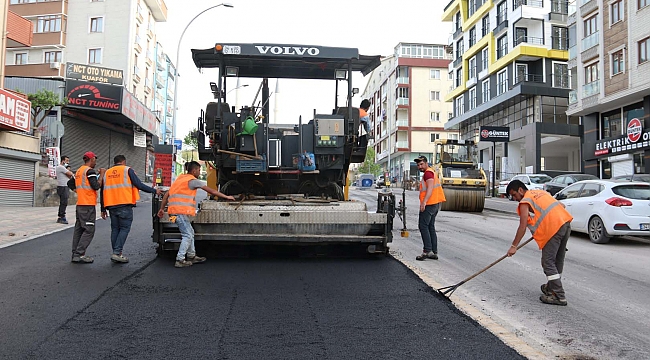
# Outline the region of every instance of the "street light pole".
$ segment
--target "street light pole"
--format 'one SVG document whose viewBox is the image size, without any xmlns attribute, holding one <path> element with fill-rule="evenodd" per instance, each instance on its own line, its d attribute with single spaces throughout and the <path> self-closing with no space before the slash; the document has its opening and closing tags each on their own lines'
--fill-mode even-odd
<svg viewBox="0 0 650 360">
<path fill-rule="evenodd" d="M 222 6 L 229 8 L 235 7 L 229 3 L 222 3 L 207 8 L 199 13 L 193 18 L 187 24 L 182 32 L 177 45 L 177 49 L 175 61 L 175 69 L 174 100 L 174 107 L 173 120 L 174 130 L 173 137 L 175 137 L 175 132 L 177 115 L 178 107 L 178 99 L 179 97 L 177 89 L 178 89 L 179 76 L 179 65 L 180 49 L 182 40 L 187 30 L 194 20 L 195 20 L 201 15 L 211 9 Z"/>
</svg>

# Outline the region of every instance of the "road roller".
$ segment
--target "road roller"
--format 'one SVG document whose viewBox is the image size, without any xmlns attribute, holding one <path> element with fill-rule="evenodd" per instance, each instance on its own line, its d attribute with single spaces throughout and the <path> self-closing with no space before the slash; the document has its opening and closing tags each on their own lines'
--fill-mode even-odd
<svg viewBox="0 0 650 360">
<path fill-rule="evenodd" d="M 434 169 L 441 182 L 446 199 L 440 210 L 447 211 L 474 212 L 482 212 L 484 208 L 487 179 L 485 172 L 478 166 L 477 151 L 476 145 L 473 141 L 441 139 L 434 142 Z"/>
</svg>

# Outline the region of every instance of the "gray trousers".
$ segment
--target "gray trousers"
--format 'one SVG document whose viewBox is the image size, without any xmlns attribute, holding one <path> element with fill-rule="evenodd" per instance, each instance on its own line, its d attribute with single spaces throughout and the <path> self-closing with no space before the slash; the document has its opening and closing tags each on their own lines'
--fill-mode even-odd
<svg viewBox="0 0 650 360">
<path fill-rule="evenodd" d="M 76 219 L 72 247 L 72 256 L 75 257 L 85 255 L 86 250 L 93 239 L 95 231 L 96 209 L 94 205 L 76 205 Z"/>
<path fill-rule="evenodd" d="M 570 234 L 570 223 L 568 222 L 561 226 L 560 228 L 546 244 L 542 250 L 542 254 L 541 263 L 543 270 L 547 277 L 548 283 L 547 281 L 548 288 L 552 291 L 561 299 L 565 299 L 565 293 L 562 285 L 561 278 L 565 257 L 566 247 Z"/>
</svg>

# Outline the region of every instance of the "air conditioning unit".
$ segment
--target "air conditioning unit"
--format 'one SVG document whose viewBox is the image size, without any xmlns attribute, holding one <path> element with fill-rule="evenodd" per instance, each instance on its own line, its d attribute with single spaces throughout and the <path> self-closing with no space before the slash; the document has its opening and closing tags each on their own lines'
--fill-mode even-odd
<svg viewBox="0 0 650 360">
<path fill-rule="evenodd" d="M 58 69 L 56 70 L 60 69 L 60 67 L 61 63 L 59 62 L 51 62 L 50 64 L 50 68 L 53 69 Z"/>
</svg>

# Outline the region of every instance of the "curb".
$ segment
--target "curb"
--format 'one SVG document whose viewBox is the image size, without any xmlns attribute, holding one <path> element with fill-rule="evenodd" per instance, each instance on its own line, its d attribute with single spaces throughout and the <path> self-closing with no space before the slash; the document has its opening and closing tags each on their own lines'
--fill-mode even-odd
<svg viewBox="0 0 650 360">
<path fill-rule="evenodd" d="M 32 235 L 31 236 L 20 239 L 3 244 L 0 244 L 0 249 L 8 247 L 22 243 L 31 240 L 56 233 L 72 228 L 74 228 L 75 224 L 67 224 L 69 225 L 64 225 L 64 226 L 57 229 L 38 234 Z M 96 221 L 101 219 L 101 216 L 100 216 L 96 218 Z"/>
</svg>

